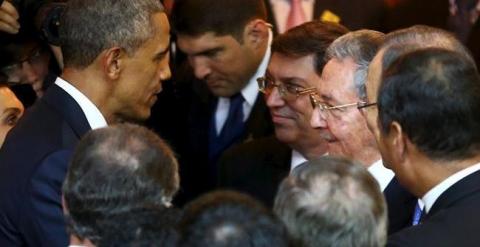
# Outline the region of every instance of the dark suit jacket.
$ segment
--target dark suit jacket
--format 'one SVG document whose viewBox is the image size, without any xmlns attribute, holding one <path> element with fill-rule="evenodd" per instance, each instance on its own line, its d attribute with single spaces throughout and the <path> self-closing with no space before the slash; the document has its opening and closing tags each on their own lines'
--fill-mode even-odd
<svg viewBox="0 0 480 247">
<path fill-rule="evenodd" d="M 175 149 L 179 157 L 180 167 L 181 187 L 179 192 L 175 199 L 175 205 L 180 206 L 201 194 L 216 188 L 216 178 L 209 169 L 208 154 L 208 146 L 210 122 L 214 113 L 214 106 L 217 99 L 210 92 L 205 83 L 192 77 L 178 78 L 178 87 L 184 91 L 178 94 L 179 105 L 184 113 L 182 116 L 177 116 L 175 120 L 170 120 L 175 122 L 177 131 L 180 130 L 173 139 L 176 144 Z M 269 136 L 273 134 L 273 125 L 271 121 L 271 117 L 262 95 L 259 93 L 251 112 L 245 124 L 245 132 L 240 139 L 239 143 L 245 142 L 265 136 Z M 184 75 L 192 75 L 191 72 Z"/>
<path fill-rule="evenodd" d="M 81 109 L 75 101 L 59 87 L 53 84 L 47 91 L 43 98 L 37 101 L 8 135 L 0 153 L 0 246 L 68 246 L 68 236 L 66 232 L 61 203 L 61 188 L 68 166 L 68 158 L 73 148 L 81 136 L 90 129 L 89 125 Z"/>
<path fill-rule="evenodd" d="M 219 161 L 219 187 L 227 189 L 237 190 L 248 194 L 261 201 L 268 207 L 272 207 L 275 196 L 279 185 L 284 178 L 288 176 L 290 168 L 292 149 L 285 144 L 280 142 L 273 136 L 272 137 L 264 138 L 234 147 L 226 151 Z"/>
<path fill-rule="evenodd" d="M 284 177 L 289 176 L 292 150 L 285 144 L 280 142 L 274 137 L 260 139 L 234 147 L 226 151 L 220 160 L 219 165 L 220 169 L 219 180 L 219 184 L 221 188 L 237 190 L 251 195 L 262 202 L 269 207 L 273 206 L 273 202 L 279 185 Z M 413 214 L 417 199 L 402 187 L 398 182 L 394 177 L 383 192 L 388 207 L 389 235 L 411 225 Z"/>
<path fill-rule="evenodd" d="M 340 24 L 341 24 L 352 30 L 362 29 L 366 28 L 368 29 L 381 30 L 383 20 L 386 9 L 386 7 L 383 0 L 315 0 L 313 19 L 320 19 L 325 10 L 328 10 L 336 15 L 340 18 Z M 270 0 L 265 0 L 265 4 L 267 8 L 268 20 L 271 23 L 276 27 L 276 23 L 273 11 L 270 4 Z M 274 29 L 277 34 L 278 30 Z"/>
<path fill-rule="evenodd" d="M 407 191 L 404 187 L 399 184 L 395 176 L 390 182 L 383 192 L 387 204 L 388 210 L 388 219 L 389 223 L 388 232 L 388 236 L 403 229 L 411 226 L 414 212 L 417 201 L 417 198 Z"/>
<path fill-rule="evenodd" d="M 432 207 L 429 213 L 423 218 L 422 223 L 414 227 L 408 228 L 393 235 L 389 238 L 387 246 L 434 246 L 439 247 L 446 246 L 460 246 L 464 247 L 473 246 L 479 246 L 480 238 L 479 232 L 480 226 L 480 170 L 461 180 L 445 191 L 437 200 Z"/>
</svg>

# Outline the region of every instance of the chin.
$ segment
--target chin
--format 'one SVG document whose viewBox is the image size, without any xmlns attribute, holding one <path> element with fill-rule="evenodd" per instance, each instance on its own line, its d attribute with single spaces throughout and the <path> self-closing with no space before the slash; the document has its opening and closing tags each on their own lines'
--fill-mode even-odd
<svg viewBox="0 0 480 247">
<path fill-rule="evenodd" d="M 287 131 L 281 130 L 277 130 L 277 127 L 275 130 L 275 135 L 278 140 L 283 143 L 287 143 L 286 144 L 294 142 L 295 140 L 296 139 L 294 134 L 290 133 Z"/>
</svg>

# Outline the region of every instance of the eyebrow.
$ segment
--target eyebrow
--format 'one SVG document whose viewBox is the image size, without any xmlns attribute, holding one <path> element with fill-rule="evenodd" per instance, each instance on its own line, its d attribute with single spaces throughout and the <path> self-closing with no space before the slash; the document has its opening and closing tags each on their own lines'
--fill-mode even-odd
<svg viewBox="0 0 480 247">
<path fill-rule="evenodd" d="M 222 45 L 221 47 L 218 47 L 207 49 L 206 50 L 191 54 L 193 55 L 191 56 L 207 56 L 207 55 L 221 51 L 225 49 Z"/>
<path fill-rule="evenodd" d="M 15 113 L 16 114 L 20 114 L 21 112 L 20 108 L 16 107 L 8 107 L 10 108 L 6 108 L 3 112 L 2 115 L 7 114 Z"/>
</svg>

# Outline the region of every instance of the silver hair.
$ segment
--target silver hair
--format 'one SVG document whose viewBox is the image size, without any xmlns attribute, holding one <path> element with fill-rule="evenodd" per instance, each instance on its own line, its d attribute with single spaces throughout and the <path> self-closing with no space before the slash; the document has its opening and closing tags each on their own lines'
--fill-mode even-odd
<svg viewBox="0 0 480 247">
<path fill-rule="evenodd" d="M 357 68 L 354 74 L 354 83 L 359 99 L 366 100 L 366 91 L 365 84 L 369 65 L 383 41 L 384 34 L 383 33 L 371 30 L 358 30 L 346 34 L 335 40 L 327 49 L 325 58 L 327 62 L 332 59 L 342 60 L 344 59 L 351 58 L 357 66 Z"/>
<path fill-rule="evenodd" d="M 66 67 L 71 67 L 84 68 L 91 64 L 103 50 L 116 46 L 123 48 L 130 55 L 134 53 L 143 43 L 155 34 L 152 23 L 151 16 L 156 13 L 163 11 L 163 7 L 159 0 L 71 0 L 67 2 L 67 6 L 62 19 L 60 29 L 60 36 L 62 43 L 62 50 Z"/>
<path fill-rule="evenodd" d="M 428 48 L 441 48 L 459 53 L 472 62 L 476 66 L 473 58 L 469 50 L 451 33 L 442 29 L 432 27 L 423 25 L 416 25 L 411 27 L 395 31 L 385 35 L 385 40 L 379 50 L 385 51 L 382 63 L 382 68 L 386 68 L 399 56 L 416 50 Z"/>
<path fill-rule="evenodd" d="M 362 246 L 379 247 L 385 245 L 387 234 L 387 210 L 385 200 L 377 182 L 364 167 L 347 159 L 326 157 L 315 160 L 310 160 L 295 169 L 293 173 L 282 182 L 275 199 L 274 211 L 286 225 L 294 245 L 307 247 L 320 246 L 340 246 L 345 247 Z"/>
</svg>

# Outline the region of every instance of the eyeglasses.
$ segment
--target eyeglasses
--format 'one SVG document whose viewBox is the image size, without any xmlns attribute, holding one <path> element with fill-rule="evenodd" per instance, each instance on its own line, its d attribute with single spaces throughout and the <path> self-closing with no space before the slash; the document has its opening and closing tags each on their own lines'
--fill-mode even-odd
<svg viewBox="0 0 480 247">
<path fill-rule="evenodd" d="M 259 88 L 259 91 L 267 95 L 270 95 L 275 87 L 277 87 L 280 95 L 284 100 L 290 101 L 295 100 L 300 96 L 302 95 L 314 93 L 317 89 L 314 87 L 303 89 L 299 87 L 290 85 L 286 85 L 282 83 L 277 83 L 267 77 L 258 77 L 257 80 Z"/>
<path fill-rule="evenodd" d="M 331 106 L 325 105 L 320 99 L 317 93 L 316 92 L 309 94 L 311 104 L 314 109 L 318 108 L 321 117 L 324 119 L 328 118 L 330 116 L 336 117 L 338 118 L 345 110 L 347 108 L 355 106 L 358 110 L 376 105 L 378 104 L 376 103 L 370 103 L 362 101 L 354 103 L 350 103 L 341 105 Z"/>
</svg>

